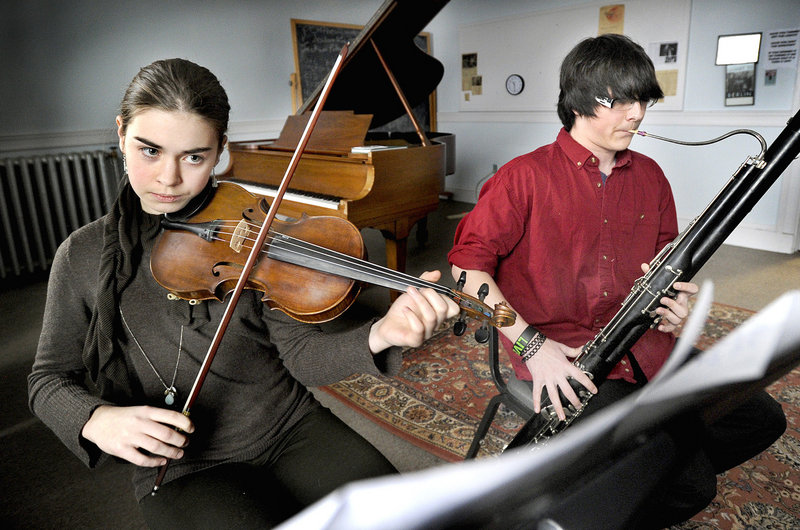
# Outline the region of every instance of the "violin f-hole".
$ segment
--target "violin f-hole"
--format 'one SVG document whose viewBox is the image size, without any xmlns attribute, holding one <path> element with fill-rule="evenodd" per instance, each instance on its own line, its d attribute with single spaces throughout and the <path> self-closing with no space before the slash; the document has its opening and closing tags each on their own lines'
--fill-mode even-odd
<svg viewBox="0 0 800 530">
<path fill-rule="evenodd" d="M 215 277 L 220 277 L 223 273 L 223 269 L 229 268 L 239 272 L 243 269 L 242 265 L 234 262 L 224 261 L 219 262 L 215 263 L 211 270 L 211 274 Z"/>
</svg>

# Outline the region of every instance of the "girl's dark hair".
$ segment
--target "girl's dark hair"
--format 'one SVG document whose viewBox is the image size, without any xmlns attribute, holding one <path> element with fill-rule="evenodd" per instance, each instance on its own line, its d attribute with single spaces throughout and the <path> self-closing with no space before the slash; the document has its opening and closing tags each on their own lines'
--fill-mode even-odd
<svg viewBox="0 0 800 530">
<path fill-rule="evenodd" d="M 141 69 L 128 86 L 121 103 L 120 112 L 123 134 L 133 118 L 140 112 L 151 109 L 194 113 L 206 119 L 217 131 L 220 149 L 228 126 L 230 107 L 226 93 L 215 75 L 206 68 L 184 59 L 168 59 L 157 61 Z"/>
<path fill-rule="evenodd" d="M 578 115 L 592 117 L 598 104 L 594 97 L 610 96 L 614 98 L 643 101 L 663 98 L 663 93 L 657 81 L 653 64 L 643 48 L 626 36 L 615 34 L 605 34 L 594 38 L 587 38 L 576 45 L 563 61 L 560 72 L 560 90 L 557 107 L 558 115 L 567 131 L 571 130 L 575 120 L 574 110 Z"/>
</svg>

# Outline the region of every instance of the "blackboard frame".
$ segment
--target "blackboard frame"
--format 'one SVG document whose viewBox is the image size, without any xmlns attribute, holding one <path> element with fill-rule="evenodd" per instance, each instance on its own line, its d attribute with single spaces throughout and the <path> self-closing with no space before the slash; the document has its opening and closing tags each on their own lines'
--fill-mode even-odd
<svg viewBox="0 0 800 530">
<path fill-rule="evenodd" d="M 308 96 L 309 97 L 327 75 L 343 45 L 347 42 L 352 42 L 363 29 L 363 25 L 296 19 L 291 19 L 291 24 L 295 69 L 291 81 L 293 113 L 297 111 Z M 436 91 L 434 90 L 426 101 L 413 108 L 415 116 L 426 131 L 436 131 Z M 394 130 L 413 130 L 407 116 L 403 116 L 379 129 Z M 422 32 L 414 39 L 418 46 L 430 55 L 432 47 L 432 38 L 430 33 Z"/>
</svg>

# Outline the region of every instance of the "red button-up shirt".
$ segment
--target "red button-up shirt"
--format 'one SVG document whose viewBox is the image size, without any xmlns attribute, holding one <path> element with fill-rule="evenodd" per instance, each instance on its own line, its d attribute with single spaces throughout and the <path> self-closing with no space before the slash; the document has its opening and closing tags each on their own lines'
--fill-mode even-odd
<svg viewBox="0 0 800 530">
<path fill-rule="evenodd" d="M 649 263 L 657 252 L 677 236 L 677 220 L 671 188 L 660 167 L 650 158 L 629 150 L 618 152 L 614 169 L 604 182 L 596 157 L 562 129 L 555 142 L 512 160 L 487 181 L 474 208 L 459 224 L 448 260 L 463 269 L 484 271 L 492 275 L 506 299 L 526 320 L 552 339 L 572 347 L 581 346 L 596 336 L 617 312 L 636 279 L 642 276 L 640 263 Z M 648 330 L 632 350 L 648 379 L 655 375 L 673 348 L 675 340 L 672 334 Z M 517 377 L 530 380 L 532 376 L 511 349 L 511 342 L 501 335 L 501 340 L 509 352 Z M 608 377 L 636 380 L 625 358 Z"/>
</svg>

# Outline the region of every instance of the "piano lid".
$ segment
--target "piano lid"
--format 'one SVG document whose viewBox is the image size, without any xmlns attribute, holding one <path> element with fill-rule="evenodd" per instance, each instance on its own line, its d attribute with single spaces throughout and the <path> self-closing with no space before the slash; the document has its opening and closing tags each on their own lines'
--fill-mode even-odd
<svg viewBox="0 0 800 530">
<path fill-rule="evenodd" d="M 369 40 L 374 41 L 412 107 L 423 101 L 431 94 L 443 77 L 444 67 L 439 61 L 422 50 L 414 43 L 414 39 L 450 0 L 387 0 L 351 44 L 349 52 L 325 103 L 324 110 L 352 110 L 357 114 L 373 114 L 372 128 L 385 124 L 404 114 L 405 109 Z M 311 110 L 323 88 L 324 79 L 310 97 L 302 104 L 297 114 Z"/>
</svg>

